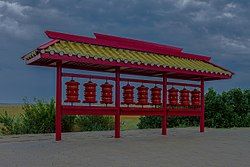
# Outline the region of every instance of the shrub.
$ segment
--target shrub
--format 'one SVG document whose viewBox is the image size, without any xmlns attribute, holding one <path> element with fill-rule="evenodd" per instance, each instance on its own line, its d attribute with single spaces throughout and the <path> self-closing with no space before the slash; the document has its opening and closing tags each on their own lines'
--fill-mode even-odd
<svg viewBox="0 0 250 167">
<path fill-rule="evenodd" d="M 48 103 L 46 103 L 40 100 L 35 100 L 35 103 L 33 104 L 26 102 L 24 103 L 23 107 L 24 113 L 22 116 L 22 118 L 25 130 L 25 133 L 50 133 L 54 132 L 55 123 L 54 118 L 55 120 L 55 103 L 53 99 Z"/>
<path fill-rule="evenodd" d="M 20 117 L 16 117 L 8 115 L 6 111 L 5 110 L 4 114 L 0 114 L 0 123 L 2 123 L 2 125 L 0 129 L 1 134 L 7 135 L 14 134 L 20 134 L 24 133 L 23 129 L 23 125 L 21 120 Z"/>
<path fill-rule="evenodd" d="M 48 133 L 55 133 L 55 102 L 53 99 L 48 103 L 41 100 L 35 100 L 34 103 L 27 102 L 27 99 L 23 106 L 24 113 L 19 116 L 9 116 L 6 111 L 4 114 L 0 114 L 0 123 L 2 123 L 2 126 L 0 126 L 0 133 L 8 135 L 11 134 L 25 134 Z M 91 131 L 108 130 L 112 130 L 114 126 L 114 121 L 112 117 L 102 116 L 64 116 L 62 120 L 62 131 L 65 132 L 73 131 L 74 126 L 76 126 L 82 131 Z"/>
<path fill-rule="evenodd" d="M 55 103 L 54 99 L 51 99 L 49 103 L 47 103 L 41 100 L 35 100 L 35 103 L 33 104 L 25 102 L 23 106 L 24 112 L 22 116 L 24 127 L 26 128 L 25 131 L 27 133 L 51 133 L 55 132 Z M 62 131 L 65 132 L 72 131 L 74 124 L 75 116 L 64 116 L 62 119 Z"/>
<path fill-rule="evenodd" d="M 52 98 L 49 103 L 47 103 L 41 100 L 34 100 L 34 103 L 30 103 L 25 100 L 25 102 L 23 106 L 24 113 L 19 116 L 9 116 L 6 111 L 4 114 L 0 114 L 0 123 L 4 124 L 3 125 L 1 129 L 1 133 L 4 134 L 16 134 L 47 133 L 51 133 L 55 132 L 55 102 Z M 75 121 L 76 116 L 64 116 L 62 120 L 62 131 L 65 132 L 72 131 Z"/>
<path fill-rule="evenodd" d="M 114 129 L 114 121 L 113 117 L 107 116 L 77 116 L 76 120 L 76 124 L 80 129 L 82 131 L 95 131 L 110 130 Z"/>
<path fill-rule="evenodd" d="M 233 89 L 227 92 L 223 92 L 222 94 L 217 94 L 214 89 L 209 89 L 209 90 L 205 97 L 206 101 L 205 110 L 205 125 L 208 127 L 222 128 L 239 127 L 249 127 L 250 125 L 249 117 L 250 113 L 250 91 L 248 90 L 242 90 L 238 88 L 239 89 Z"/>
<path fill-rule="evenodd" d="M 210 88 L 205 96 L 205 126 L 215 128 L 219 128 L 242 127 L 250 127 L 250 90 L 233 89 L 229 91 L 218 94 L 215 90 Z M 172 117 L 168 119 L 168 127 L 176 127 L 195 126 L 199 126 L 199 118 L 195 117 Z M 146 116 L 140 118 L 140 122 L 138 124 L 138 128 L 142 129 L 143 128 L 161 128 L 161 117 Z"/>
</svg>

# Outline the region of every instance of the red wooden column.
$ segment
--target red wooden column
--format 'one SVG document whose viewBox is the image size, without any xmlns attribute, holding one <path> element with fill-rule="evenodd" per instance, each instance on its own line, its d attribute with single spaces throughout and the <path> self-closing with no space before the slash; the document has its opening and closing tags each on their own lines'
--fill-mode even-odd
<svg viewBox="0 0 250 167">
<path fill-rule="evenodd" d="M 205 114 L 204 116 L 205 112 L 205 107 L 204 92 L 204 78 L 202 78 L 201 81 L 201 86 L 200 84 L 201 88 L 200 86 L 201 90 L 201 109 L 200 124 L 200 132 L 204 132 L 204 120 Z"/>
<path fill-rule="evenodd" d="M 115 138 L 120 138 L 120 68 L 118 68 L 120 67 L 116 68 L 115 75 L 115 95 L 116 93 L 115 98 L 115 106 L 117 109 L 117 111 L 115 115 Z"/>
<path fill-rule="evenodd" d="M 163 75 L 163 96 L 162 100 L 163 98 L 162 103 L 163 112 L 162 121 L 162 135 L 166 135 L 167 133 L 167 106 L 166 108 L 167 104 L 167 76 L 165 72 Z"/>
<path fill-rule="evenodd" d="M 57 70 L 56 75 L 56 108 L 55 125 L 56 137 L 56 141 L 60 141 L 61 139 L 61 133 L 62 129 L 61 127 L 62 113 L 61 109 L 62 101 L 62 62 L 60 61 L 61 62 L 57 62 L 56 66 Z"/>
</svg>

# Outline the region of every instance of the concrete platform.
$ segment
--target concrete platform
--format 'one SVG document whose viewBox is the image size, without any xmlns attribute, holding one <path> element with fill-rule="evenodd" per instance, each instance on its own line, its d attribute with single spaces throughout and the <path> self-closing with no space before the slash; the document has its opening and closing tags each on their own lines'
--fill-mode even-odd
<svg viewBox="0 0 250 167">
<path fill-rule="evenodd" d="M 176 167 L 183 166 L 201 167 L 216 166 L 220 167 L 225 166 L 241 166 L 245 167 L 250 165 L 250 128 L 220 129 L 206 129 L 206 133 L 199 133 L 197 128 L 180 128 L 176 129 L 170 129 L 168 137 L 160 135 L 161 129 L 145 130 L 138 130 L 122 131 L 122 139 L 113 139 L 113 131 L 97 132 L 89 132 L 69 133 L 63 134 L 63 140 L 60 142 L 54 142 L 54 134 L 25 135 L 5 136 L 0 136 L 0 167 L 6 167 L 13 166 L 34 167 L 39 166 L 43 167 L 54 166 L 80 166 L 117 167 L 121 166 L 128 167 L 139 166 L 143 167 L 170 166 Z"/>
</svg>

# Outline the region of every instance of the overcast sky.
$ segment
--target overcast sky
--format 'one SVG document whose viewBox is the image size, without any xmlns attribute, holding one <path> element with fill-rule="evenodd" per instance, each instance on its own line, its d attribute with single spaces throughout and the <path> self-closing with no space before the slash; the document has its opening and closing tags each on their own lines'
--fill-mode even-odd
<svg viewBox="0 0 250 167">
<path fill-rule="evenodd" d="M 47 99 L 54 96 L 55 83 L 54 78 L 56 70 L 43 67 L 36 67 L 26 66 L 20 57 L 45 42 L 49 40 L 44 34 L 44 30 L 52 30 L 87 36 L 92 36 L 92 32 L 98 32 L 134 38 L 172 45 L 184 48 L 184 51 L 211 56 L 213 62 L 231 70 L 236 73 L 231 80 L 214 81 L 206 84 L 206 88 L 213 87 L 219 91 L 227 90 L 234 87 L 249 88 L 250 82 L 250 0 L 237 0 L 233 1 L 225 0 L 200 1 L 184 0 L 114 0 L 107 1 L 101 0 L 40 0 L 0 1 L 0 103 L 8 103 L 21 102 L 24 97 L 32 98 L 35 97 Z"/>
</svg>

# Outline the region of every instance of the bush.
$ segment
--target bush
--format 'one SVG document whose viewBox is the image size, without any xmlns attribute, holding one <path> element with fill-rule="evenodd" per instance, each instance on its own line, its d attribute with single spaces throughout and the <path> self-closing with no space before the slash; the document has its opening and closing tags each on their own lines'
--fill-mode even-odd
<svg viewBox="0 0 250 167">
<path fill-rule="evenodd" d="M 0 114 L 0 123 L 2 123 L 2 125 L 0 129 L 0 133 L 5 135 L 16 134 L 23 134 L 24 132 L 23 127 L 24 127 L 22 122 L 20 118 L 21 117 L 16 117 L 8 115 L 6 111 L 5 112 L 4 114 Z"/>
<path fill-rule="evenodd" d="M 27 99 L 23 106 L 24 113 L 19 116 L 9 116 L 6 111 L 4 114 L 0 114 L 0 123 L 2 123 L 2 126 L 0 126 L 0 133 L 8 135 L 13 134 L 25 134 L 48 133 L 55 133 L 55 102 L 53 99 L 48 103 L 41 100 L 35 100 L 34 103 L 27 102 Z M 114 121 L 112 117 L 100 116 L 64 116 L 62 119 L 62 131 L 65 132 L 73 131 L 76 125 L 81 131 L 90 131 L 109 130 L 113 129 L 114 125 Z"/>
<path fill-rule="evenodd" d="M 98 131 L 109 130 L 113 130 L 114 128 L 114 119 L 112 117 L 108 116 L 77 116 L 76 120 L 76 124 L 80 129 L 82 131 Z"/>
<path fill-rule="evenodd" d="M 239 89 L 233 89 L 227 92 L 223 92 L 222 94 L 217 94 L 214 89 L 209 89 L 209 90 L 205 97 L 206 101 L 205 110 L 205 124 L 207 127 L 220 128 L 241 127 L 249 127 L 250 125 L 250 94 L 250 90 L 242 90 L 238 88 Z"/>
<path fill-rule="evenodd" d="M 34 103 L 30 103 L 25 100 L 25 102 L 23 106 L 24 113 L 19 116 L 12 116 L 8 115 L 6 111 L 4 114 L 0 114 L 0 123 L 4 124 L 3 125 L 1 129 L 1 133 L 4 134 L 26 134 L 47 133 L 54 133 L 55 131 L 55 102 L 52 98 L 49 103 L 47 103 L 41 100 L 35 100 Z M 62 131 L 65 132 L 72 131 L 75 121 L 75 116 L 64 116 L 62 120 Z"/>
<path fill-rule="evenodd" d="M 218 94 L 215 90 L 210 88 L 205 96 L 205 126 L 215 128 L 219 128 L 242 127 L 250 127 L 250 90 L 233 89 L 227 92 L 223 92 L 222 94 Z M 178 127 L 195 126 L 199 126 L 199 118 L 195 117 L 172 117 L 168 119 L 168 127 Z M 143 128 L 161 128 L 161 117 L 146 116 L 140 118 L 140 122 L 138 124 L 138 128 L 142 129 Z"/>
</svg>

